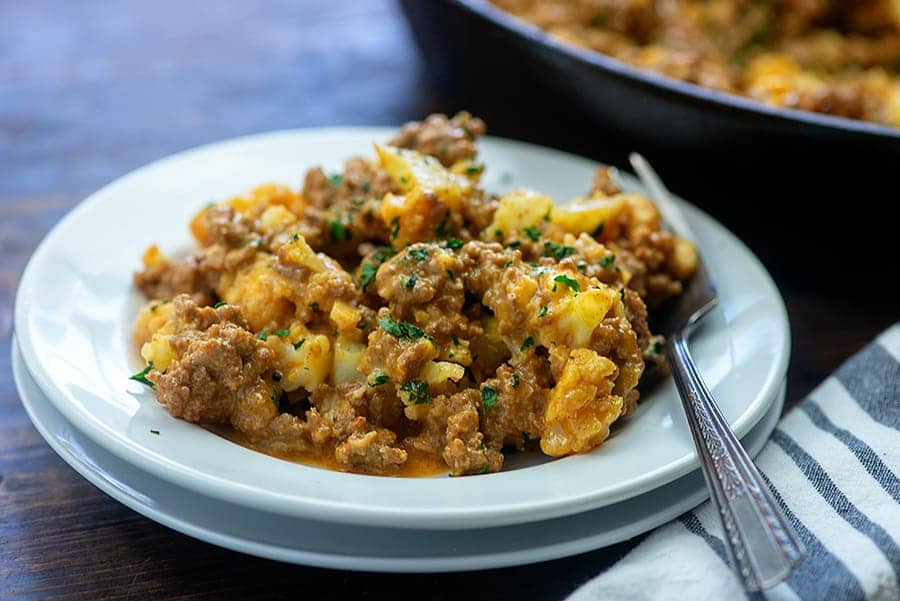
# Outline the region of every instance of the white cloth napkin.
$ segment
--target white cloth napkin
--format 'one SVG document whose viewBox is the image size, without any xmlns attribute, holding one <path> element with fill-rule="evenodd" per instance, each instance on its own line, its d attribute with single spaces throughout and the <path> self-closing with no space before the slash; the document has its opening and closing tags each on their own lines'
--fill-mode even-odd
<svg viewBox="0 0 900 601">
<path fill-rule="evenodd" d="M 783 418 L 755 463 L 777 491 L 776 498 L 807 548 L 807 554 L 785 582 L 762 593 L 747 595 L 728 567 L 721 527 L 709 502 L 656 530 L 612 567 L 580 587 L 568 598 L 572 601 L 749 599 L 786 600 L 900 600 L 900 435 L 900 324 L 895 325 L 848 361 Z"/>
</svg>

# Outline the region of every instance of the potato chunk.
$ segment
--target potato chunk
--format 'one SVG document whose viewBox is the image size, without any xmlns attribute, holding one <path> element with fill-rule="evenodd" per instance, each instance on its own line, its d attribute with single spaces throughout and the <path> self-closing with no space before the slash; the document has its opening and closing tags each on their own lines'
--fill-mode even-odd
<svg viewBox="0 0 900 601">
<path fill-rule="evenodd" d="M 552 456 L 560 456 L 588 451 L 603 442 L 609 435 L 610 426 L 622 414 L 623 398 L 612 394 L 617 368 L 613 362 L 588 349 L 574 349 L 566 363 L 560 379 L 552 392 L 544 414 L 545 427 L 540 445 L 543 452 Z"/>
</svg>

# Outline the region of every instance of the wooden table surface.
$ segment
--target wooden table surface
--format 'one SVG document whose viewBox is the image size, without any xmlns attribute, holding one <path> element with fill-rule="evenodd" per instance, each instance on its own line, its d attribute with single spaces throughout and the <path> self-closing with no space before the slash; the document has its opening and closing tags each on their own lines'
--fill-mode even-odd
<svg viewBox="0 0 900 601">
<path fill-rule="evenodd" d="M 306 568 L 245 556 L 188 538 L 140 516 L 99 492 L 55 455 L 31 425 L 19 403 L 10 368 L 11 313 L 17 278 L 37 242 L 71 206 L 101 185 L 149 161 L 198 144 L 263 130 L 334 124 L 398 124 L 436 110 L 451 112 L 462 107 L 432 89 L 399 9 L 390 1 L 237 0 L 228 4 L 189 0 L 120 4 L 96 0 L 0 2 L 0 297 L 0 598 L 144 599 L 315 598 L 390 598 L 408 593 L 441 599 L 495 595 L 523 599 L 559 598 L 629 550 L 636 542 L 534 566 L 451 575 L 385 575 Z M 796 402 L 849 355 L 898 318 L 897 296 L 884 293 L 891 283 L 846 272 L 812 275 L 765 232 L 747 226 L 740 217 L 720 209 L 716 215 L 737 232 L 770 268 L 785 297 L 792 323 L 793 353 L 788 384 L 788 404 Z M 526 102 L 511 98 L 499 85 L 467 100 L 486 118 L 492 133 L 539 142 L 617 162 L 622 156 L 596 144 L 586 145 L 583 115 L 551 96 L 541 100 L 545 119 L 532 119 L 535 97 Z M 686 188 L 675 190 L 703 205 Z"/>
</svg>

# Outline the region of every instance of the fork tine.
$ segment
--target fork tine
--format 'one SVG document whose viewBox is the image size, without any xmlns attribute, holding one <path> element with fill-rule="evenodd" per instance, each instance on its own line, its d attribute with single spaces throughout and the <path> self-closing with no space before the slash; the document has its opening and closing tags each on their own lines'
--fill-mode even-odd
<svg viewBox="0 0 900 601">
<path fill-rule="evenodd" d="M 629 154 L 629 161 L 642 182 L 647 187 L 649 195 L 657 206 L 664 219 L 675 233 L 681 237 L 696 243 L 697 239 L 687 222 L 681 210 L 673 200 L 670 193 L 661 180 L 656 172 L 645 158 L 636 151 Z"/>
</svg>

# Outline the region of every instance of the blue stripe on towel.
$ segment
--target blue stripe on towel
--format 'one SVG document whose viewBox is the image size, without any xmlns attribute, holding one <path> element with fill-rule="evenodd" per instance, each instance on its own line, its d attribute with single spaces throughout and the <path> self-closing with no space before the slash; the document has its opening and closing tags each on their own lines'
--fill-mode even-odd
<svg viewBox="0 0 900 601">
<path fill-rule="evenodd" d="M 896 575 L 900 570 L 900 548 L 886 531 L 878 524 L 872 521 L 864 514 L 841 492 L 818 462 L 807 453 L 783 431 L 777 429 L 773 432 L 772 440 L 782 448 L 793 460 L 820 494 L 836 511 L 845 521 L 872 540 L 887 558 L 893 567 Z"/>
<path fill-rule="evenodd" d="M 848 360 L 835 372 L 835 376 L 855 399 L 862 408 L 880 423 L 896 429 L 900 429 L 900 365 L 887 350 L 874 342 Z"/>
<path fill-rule="evenodd" d="M 900 480 L 897 476 L 866 443 L 847 430 L 837 427 L 824 413 L 815 401 L 809 399 L 800 404 L 800 409 L 805 412 L 813 423 L 822 430 L 831 434 L 843 443 L 854 454 L 865 469 L 894 500 L 900 503 Z"/>
<path fill-rule="evenodd" d="M 725 565 L 726 567 L 730 567 L 727 551 L 722 540 L 708 532 L 693 511 L 681 515 L 679 519 L 688 531 L 703 539 Z M 765 597 L 759 592 L 747 593 L 747 598 L 753 601 L 765 601 Z"/>
</svg>

